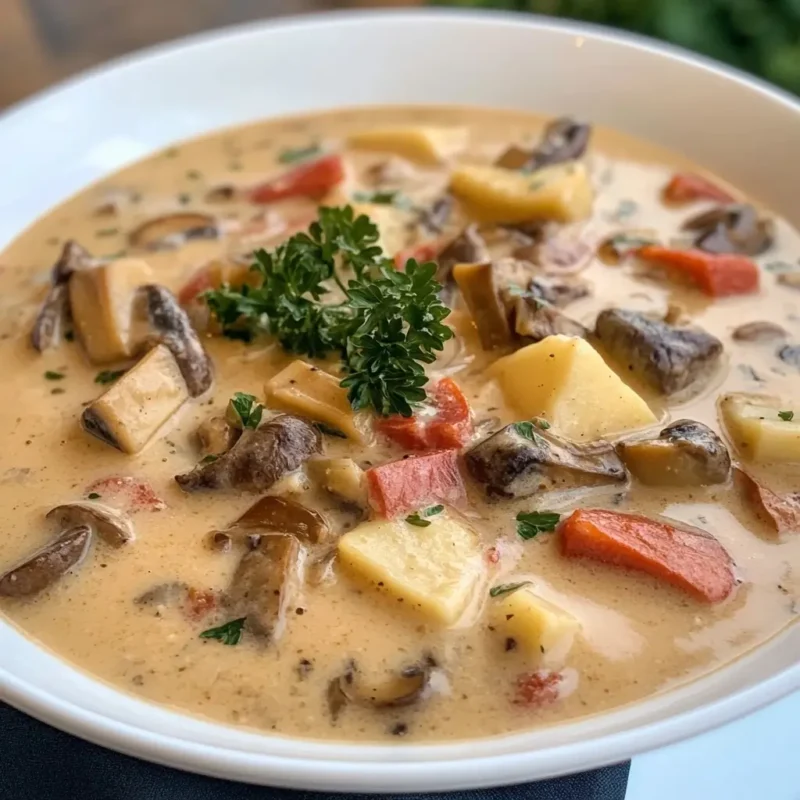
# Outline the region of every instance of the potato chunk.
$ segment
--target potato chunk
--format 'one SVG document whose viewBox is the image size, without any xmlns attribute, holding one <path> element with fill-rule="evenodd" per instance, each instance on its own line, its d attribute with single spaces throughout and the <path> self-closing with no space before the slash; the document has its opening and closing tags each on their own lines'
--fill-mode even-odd
<svg viewBox="0 0 800 800">
<path fill-rule="evenodd" d="M 76 330 L 90 360 L 94 363 L 107 363 L 132 357 L 147 331 L 135 325 L 133 307 L 136 290 L 141 286 L 153 282 L 154 278 L 152 271 L 144 260 L 127 258 L 113 261 L 93 269 L 77 271 L 70 277 L 69 288 L 71 311 Z"/>
<path fill-rule="evenodd" d="M 448 625 L 455 624 L 464 612 L 484 576 L 484 565 L 479 538 L 475 532 L 460 523 L 441 515 L 429 518 L 430 526 L 419 527 L 400 520 L 367 522 L 345 534 L 339 541 L 338 552 L 341 563 L 361 577 L 381 587 L 409 607 L 415 608 L 432 620 Z"/>
<path fill-rule="evenodd" d="M 800 412 L 795 412 L 790 419 L 782 419 L 778 412 L 788 412 L 793 406 L 777 397 L 761 394 L 729 393 L 720 400 L 719 408 L 722 421 L 734 446 L 744 457 L 761 462 L 800 462 Z"/>
<path fill-rule="evenodd" d="M 157 345 L 102 395 L 85 409 L 82 418 L 83 427 L 91 434 L 126 453 L 133 454 L 141 451 L 162 426 L 180 407 L 189 397 L 189 392 L 177 362 L 168 348 L 163 345 Z"/>
<path fill-rule="evenodd" d="M 414 215 L 407 211 L 386 204 L 354 203 L 352 207 L 356 217 L 363 213 L 378 227 L 379 235 L 377 245 L 381 247 L 386 255 L 391 257 L 409 245 L 409 230 L 413 230 Z"/>
<path fill-rule="evenodd" d="M 531 174 L 499 167 L 466 165 L 456 168 L 451 177 L 451 190 L 465 203 L 472 214 L 482 221 L 512 223 L 534 220 L 550 220 L 567 223 L 585 219 L 592 213 L 593 190 L 585 168 L 582 163 L 572 162 L 544 168 Z"/>
<path fill-rule="evenodd" d="M 286 411 L 328 424 L 356 441 L 363 441 L 362 432 L 357 428 L 354 412 L 347 398 L 347 391 L 340 386 L 338 380 L 328 373 L 301 360 L 296 360 L 269 380 L 265 386 L 266 399 L 271 405 Z"/>
<path fill-rule="evenodd" d="M 436 164 L 462 151 L 468 142 L 468 133 L 467 128 L 416 126 L 375 129 L 352 134 L 347 141 L 350 146 L 359 149 L 393 153 L 423 164 Z"/>
<path fill-rule="evenodd" d="M 554 335 L 496 361 L 489 373 L 497 379 L 506 401 L 521 418 L 543 417 L 548 420 L 561 435 L 576 441 L 590 441 L 627 430 L 643 427 L 656 422 L 656 417 L 645 402 L 613 372 L 589 343 L 579 338 Z"/>
<path fill-rule="evenodd" d="M 558 665 L 563 663 L 580 628 L 579 622 L 572 616 L 557 606 L 535 594 L 533 587 L 525 586 L 490 601 L 489 612 L 490 624 L 501 637 L 513 639 L 517 646 L 527 654 L 541 660 L 543 664 Z"/>
</svg>

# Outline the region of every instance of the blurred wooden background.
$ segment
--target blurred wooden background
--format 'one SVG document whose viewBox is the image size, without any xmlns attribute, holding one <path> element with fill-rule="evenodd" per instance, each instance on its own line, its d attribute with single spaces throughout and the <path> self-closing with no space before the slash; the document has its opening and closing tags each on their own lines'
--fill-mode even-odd
<svg viewBox="0 0 800 800">
<path fill-rule="evenodd" d="M 412 5 L 420 0 L 0 0 L 0 109 L 69 75 L 122 54 L 159 42 L 226 25 L 284 15 L 351 7 Z"/>
</svg>

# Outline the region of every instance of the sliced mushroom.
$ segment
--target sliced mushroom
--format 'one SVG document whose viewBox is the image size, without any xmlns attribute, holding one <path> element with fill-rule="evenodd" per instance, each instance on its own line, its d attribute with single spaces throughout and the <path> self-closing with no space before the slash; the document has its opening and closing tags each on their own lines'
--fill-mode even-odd
<svg viewBox="0 0 800 800">
<path fill-rule="evenodd" d="M 51 271 L 51 286 L 38 313 L 31 332 L 31 344 L 39 352 L 56 347 L 60 344 L 66 322 L 69 316 L 69 291 L 67 286 L 69 279 L 74 272 L 92 267 L 93 262 L 89 252 L 75 241 L 69 240 L 65 244 L 59 257 Z"/>
<path fill-rule="evenodd" d="M 282 534 L 273 534 L 261 537 L 258 547 L 244 555 L 234 575 L 228 594 L 229 604 L 235 613 L 246 618 L 247 629 L 254 634 L 271 642 L 278 641 L 284 633 L 289 609 L 295 606 L 302 586 L 305 551 L 295 537 Z"/>
<path fill-rule="evenodd" d="M 487 261 L 480 263 L 458 263 L 453 270 L 453 275 L 475 324 L 484 350 L 490 350 L 509 346 L 512 340 L 511 333 L 495 280 L 493 263 Z"/>
<path fill-rule="evenodd" d="M 205 420 L 198 426 L 197 433 L 202 452 L 206 455 L 217 455 L 226 452 L 232 448 L 241 434 L 241 430 L 233 425 L 222 415 L 215 415 Z"/>
<path fill-rule="evenodd" d="M 175 476 L 176 482 L 186 491 L 197 491 L 203 489 L 236 489 L 255 492 L 266 492 L 279 478 L 301 466 L 312 455 L 321 451 L 321 435 L 314 425 L 303 418 L 290 415 L 280 415 L 254 429 L 246 429 L 231 450 L 209 463 L 202 463 L 189 473 Z"/>
<path fill-rule="evenodd" d="M 691 218 L 683 224 L 683 229 L 700 232 L 694 242 L 699 249 L 712 253 L 735 253 L 754 256 L 762 254 L 772 246 L 774 239 L 774 225 L 771 219 L 759 218 L 758 213 L 753 206 L 745 204 L 733 204 L 715 208 Z"/>
<path fill-rule="evenodd" d="M 670 395 L 689 386 L 702 376 L 707 376 L 716 365 L 723 351 L 723 345 L 717 338 L 698 328 L 692 327 L 676 327 L 634 311 L 619 309 L 606 309 L 600 313 L 596 321 L 595 334 L 611 357 L 635 373 L 663 394 Z"/>
<path fill-rule="evenodd" d="M 532 279 L 529 283 L 527 293 L 533 298 L 557 307 L 562 308 L 574 301 L 588 296 L 592 293 L 589 284 L 578 278 L 567 279 L 549 278 L 543 276 Z"/>
<path fill-rule="evenodd" d="M 263 533 L 275 532 L 292 535 L 309 544 L 322 544 L 329 540 L 331 532 L 326 520 L 317 512 L 295 501 L 274 495 L 270 495 L 260 499 L 243 513 L 243 514 L 224 531 L 228 533 L 250 533 L 257 530 Z"/>
<path fill-rule="evenodd" d="M 754 513 L 770 526 L 776 533 L 796 532 L 800 531 L 800 493 L 793 493 L 782 496 L 761 485 L 747 473 L 739 468 L 734 468 L 734 475 L 735 484 Z"/>
<path fill-rule="evenodd" d="M 191 397 L 197 397 L 207 391 L 213 383 L 213 365 L 189 319 L 187 313 L 182 309 L 174 295 L 164 287 L 156 284 L 142 286 L 140 292 L 145 304 L 149 323 L 155 332 L 149 341 L 161 343 L 170 350 L 180 369 Z"/>
<path fill-rule="evenodd" d="M 189 240 L 198 239 L 208 239 L 219 238 L 219 229 L 215 218 L 209 215 L 196 212 L 176 212 L 151 219 L 146 221 L 129 233 L 129 241 L 132 247 L 145 250 L 155 250 L 177 248 Z"/>
<path fill-rule="evenodd" d="M 437 259 L 438 267 L 436 278 L 443 286 L 449 281 L 454 265 L 461 263 L 474 263 L 487 261 L 491 258 L 485 242 L 479 233 L 476 225 L 469 225 L 441 251 Z"/>
<path fill-rule="evenodd" d="M 547 303 L 532 297 L 528 294 L 522 294 L 514 297 L 510 297 L 507 305 L 509 321 L 513 331 L 528 342 L 537 342 L 549 336 L 558 334 L 568 336 L 586 338 L 589 332 L 587 328 Z"/>
<path fill-rule="evenodd" d="M 533 151 L 528 152 L 516 146 L 512 146 L 504 152 L 496 162 L 496 165 L 511 169 L 534 171 L 545 166 L 578 159 L 586 152 L 591 135 L 591 126 L 577 122 L 567 116 L 550 122 L 545 129 L 543 138 Z"/>
<path fill-rule="evenodd" d="M 800 289 L 800 272 L 791 271 L 793 272 L 785 272 L 778 275 L 777 282 L 782 285 L 795 289 Z"/>
<path fill-rule="evenodd" d="M 147 590 L 135 598 L 133 602 L 137 605 L 154 606 L 164 606 L 175 605 L 185 602 L 190 586 L 184 582 L 172 581 L 158 584 Z"/>
<path fill-rule="evenodd" d="M 741 325 L 734 329 L 732 336 L 733 339 L 740 342 L 762 342 L 771 341 L 784 338 L 788 335 L 785 329 L 775 323 L 764 321 L 755 321 Z"/>
<path fill-rule="evenodd" d="M 538 492 L 604 483 L 625 481 L 627 476 L 625 468 L 611 444 L 602 441 L 592 445 L 576 445 L 530 423 L 513 423 L 472 448 L 466 455 L 466 464 L 474 479 L 485 485 L 488 494 L 509 497 L 528 497 Z"/>
<path fill-rule="evenodd" d="M 105 542 L 115 547 L 119 547 L 134 540 L 135 536 L 133 524 L 127 516 L 116 509 L 94 501 L 78 501 L 56 506 L 45 516 L 49 519 L 53 519 L 60 525 L 62 529 L 82 525 L 88 526 Z"/>
<path fill-rule="evenodd" d="M 20 598 L 34 595 L 49 587 L 71 569 L 80 563 L 88 551 L 91 541 L 91 529 L 85 525 L 78 525 L 65 531 L 54 541 L 27 559 L 21 564 L 0 576 L 0 596 Z"/>
<path fill-rule="evenodd" d="M 718 435 L 709 427 L 699 422 L 683 419 L 671 424 L 662 430 L 658 437 L 618 444 L 617 451 L 625 465 L 635 478 L 648 485 L 671 486 L 701 486 L 723 483 L 727 480 L 731 466 L 731 460 L 726 447 Z"/>
<path fill-rule="evenodd" d="M 547 273 L 557 275 L 574 275 L 588 267 L 594 252 L 593 247 L 586 241 L 575 235 L 558 234 L 544 239 L 539 243 L 532 246 L 530 253 L 531 260 Z"/>
<path fill-rule="evenodd" d="M 429 697 L 433 690 L 433 681 L 437 668 L 434 660 L 429 658 L 418 664 L 405 668 L 381 685 L 373 687 L 363 687 L 357 679 L 358 669 L 354 661 L 349 663 L 342 675 L 332 680 L 328 687 L 327 695 L 329 710 L 334 720 L 348 704 L 374 709 L 402 708 L 422 702 Z"/>
<path fill-rule="evenodd" d="M 419 213 L 419 224 L 432 234 L 440 234 L 444 229 L 452 213 L 454 205 L 454 200 L 453 196 L 449 194 L 445 194 L 434 201 L 429 207 L 421 209 Z"/>
</svg>

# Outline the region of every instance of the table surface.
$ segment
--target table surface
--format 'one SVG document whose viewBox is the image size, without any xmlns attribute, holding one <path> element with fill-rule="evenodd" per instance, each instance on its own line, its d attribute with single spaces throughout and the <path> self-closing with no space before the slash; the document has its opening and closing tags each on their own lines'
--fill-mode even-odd
<svg viewBox="0 0 800 800">
<path fill-rule="evenodd" d="M 295 14 L 335 8 L 416 4 L 416 0 L 283 0 L 279 3 L 260 0 L 138 0 L 134 3 L 121 0 L 0 0 L 0 109 L 68 76 L 114 57 L 162 41 L 221 26 L 286 14 Z M 800 800 L 800 693 L 710 734 L 634 759 L 626 800 L 706 800 L 719 797 L 728 800 L 751 800 L 757 796 L 770 800 Z"/>
</svg>

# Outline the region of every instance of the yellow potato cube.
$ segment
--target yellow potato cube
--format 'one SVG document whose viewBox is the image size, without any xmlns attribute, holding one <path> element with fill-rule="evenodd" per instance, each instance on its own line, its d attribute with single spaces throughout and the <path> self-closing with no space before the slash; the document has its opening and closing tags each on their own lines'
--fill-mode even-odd
<svg viewBox="0 0 800 800">
<path fill-rule="evenodd" d="M 643 399 L 622 381 L 590 344 L 581 338 L 554 335 L 527 346 L 497 361 L 490 369 L 490 375 L 496 378 L 507 403 L 520 418 L 542 417 L 549 421 L 557 433 L 576 441 L 589 441 L 656 423 L 656 417 Z"/>
<path fill-rule="evenodd" d="M 410 244 L 409 230 L 414 231 L 414 215 L 407 211 L 384 204 L 354 203 L 352 205 L 355 217 L 363 213 L 377 226 L 379 233 L 379 239 L 377 243 L 388 257 L 392 257 Z"/>
<path fill-rule="evenodd" d="M 269 404 L 284 411 L 299 414 L 329 425 L 356 441 L 363 442 L 363 436 L 356 424 L 355 415 L 347 397 L 347 391 L 341 387 L 338 379 L 328 373 L 301 360 L 296 360 L 273 377 L 265 384 L 265 395 Z"/>
<path fill-rule="evenodd" d="M 71 311 L 76 330 L 90 360 L 94 363 L 107 363 L 132 357 L 141 341 L 142 333 L 133 322 L 133 304 L 136 292 L 139 287 L 154 281 L 153 272 L 145 261 L 139 259 L 125 258 L 116 260 L 93 269 L 76 271 L 70 278 L 69 289 Z"/>
<path fill-rule="evenodd" d="M 483 221 L 511 223 L 542 219 L 566 223 L 584 219 L 592 215 L 593 191 L 585 166 L 578 161 L 544 168 L 533 173 L 528 173 L 492 166 L 459 166 L 451 175 L 451 191 L 464 202 L 471 214 Z"/>
<path fill-rule="evenodd" d="M 436 164 L 462 151 L 466 147 L 468 140 L 468 132 L 467 128 L 416 126 L 398 127 L 369 130 L 352 134 L 348 139 L 348 145 L 358 149 L 393 153 L 423 164 Z"/>
<path fill-rule="evenodd" d="M 456 623 L 463 614 L 483 580 L 485 571 L 480 540 L 474 531 L 444 515 L 429 518 L 430 526 L 419 527 L 400 520 L 391 521 L 379 520 L 364 523 L 346 534 L 339 540 L 338 551 L 340 562 L 354 573 L 402 600 L 405 607 L 415 609 L 435 621 L 448 625 Z"/>
<path fill-rule="evenodd" d="M 559 665 L 563 663 L 580 628 L 580 624 L 575 618 L 552 603 L 536 595 L 532 586 L 524 586 L 507 594 L 489 600 L 489 620 L 496 633 L 505 638 L 512 638 L 523 652 L 549 665 Z"/>
<path fill-rule="evenodd" d="M 792 410 L 792 404 L 773 396 L 757 394 L 732 393 L 721 398 L 719 406 L 721 418 L 734 447 L 745 457 L 760 462 L 800 462 L 800 409 L 792 414 L 790 419 L 782 419 L 778 414 L 783 411 L 786 418 Z"/>
</svg>

